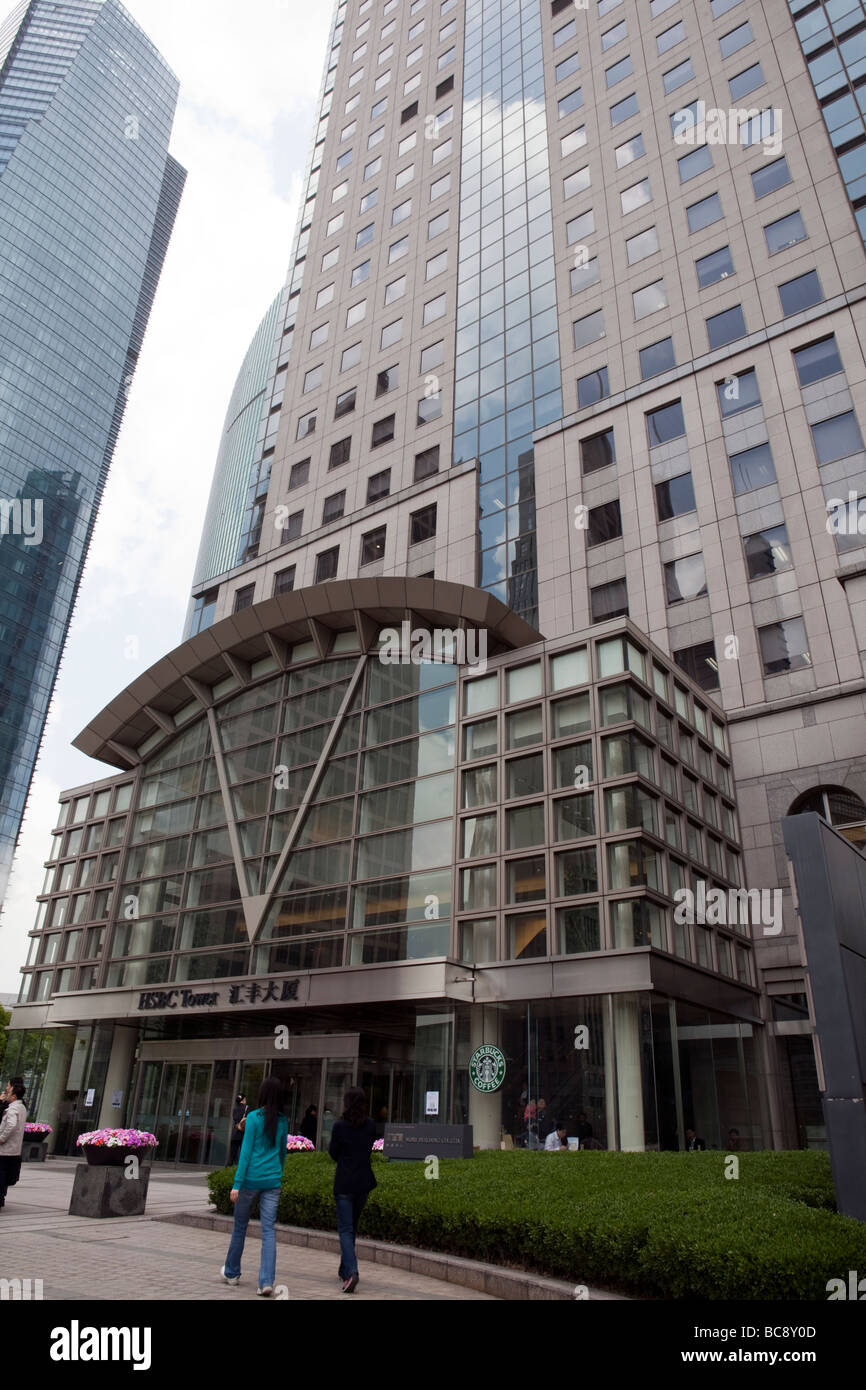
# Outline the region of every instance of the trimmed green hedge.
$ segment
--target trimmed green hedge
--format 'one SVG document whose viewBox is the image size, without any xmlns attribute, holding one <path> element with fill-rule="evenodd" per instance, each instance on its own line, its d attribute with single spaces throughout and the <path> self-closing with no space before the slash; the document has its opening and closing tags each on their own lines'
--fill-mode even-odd
<svg viewBox="0 0 866 1390">
<path fill-rule="evenodd" d="M 576 1155 L 490 1151 L 470 1159 L 440 1161 L 438 1180 L 426 1180 L 424 1163 L 373 1159 L 379 1185 L 370 1198 L 361 1222 L 363 1236 L 539 1272 L 575 1283 L 602 1285 L 636 1295 L 674 1299 L 827 1299 L 826 1283 L 854 1269 L 866 1272 L 866 1225 L 836 1214 L 828 1157 L 818 1151 L 741 1153 L 738 1179 L 726 1179 L 723 1152 L 627 1154 L 589 1151 Z M 325 1153 L 289 1154 L 285 1167 L 277 1220 L 302 1227 L 334 1230 L 333 1164 Z M 209 1174 L 210 1197 L 220 1212 L 231 1215 L 230 1193 L 234 1167 Z"/>
</svg>

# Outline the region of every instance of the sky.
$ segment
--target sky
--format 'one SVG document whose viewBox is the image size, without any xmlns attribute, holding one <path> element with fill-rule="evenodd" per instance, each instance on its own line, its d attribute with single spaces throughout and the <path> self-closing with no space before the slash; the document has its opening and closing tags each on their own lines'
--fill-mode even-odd
<svg viewBox="0 0 866 1390">
<path fill-rule="evenodd" d="M 323 0 L 125 0 L 126 7 L 164 56 L 180 80 L 180 97 L 170 151 L 188 170 L 187 182 L 93 540 L 48 720 L 0 928 L 0 994 L 16 992 L 33 922 L 60 791 L 111 775 L 116 771 L 75 751 L 70 742 L 112 698 L 180 641 L 217 450 L 234 381 L 255 329 L 286 278 L 322 77 L 333 5 Z M 0 24 L 15 5 L 0 0 Z"/>
</svg>

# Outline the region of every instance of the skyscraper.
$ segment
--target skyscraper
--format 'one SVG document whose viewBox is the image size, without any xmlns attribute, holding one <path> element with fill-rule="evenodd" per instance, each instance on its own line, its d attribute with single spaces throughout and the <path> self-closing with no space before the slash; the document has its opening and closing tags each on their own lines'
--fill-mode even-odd
<svg viewBox="0 0 866 1390">
<path fill-rule="evenodd" d="M 0 765 L 0 895 L 2 899 L 83 566 L 186 176 L 167 151 L 178 91 L 177 82 L 148 39 L 116 0 L 33 0 L 14 9 L 0 28 Z"/>
<path fill-rule="evenodd" d="M 121 770 L 112 780 L 65 793 L 14 1027 L 91 1021 L 93 1058 L 104 1058 L 112 1019 L 120 1070 L 133 1019 L 144 1041 L 130 1112 L 184 1150 L 170 1120 L 191 1093 L 220 1136 L 222 1100 L 273 1056 L 272 1025 L 290 1011 L 307 1060 L 296 1098 L 328 1106 L 345 1078 L 360 1081 L 398 1118 L 469 1118 L 485 1143 L 537 1141 L 540 1098 L 561 1114 L 586 1113 L 609 1148 L 682 1147 L 685 1125 L 722 1144 L 734 1126 L 748 1148 L 822 1140 L 805 976 L 778 820 L 791 811 L 817 808 L 857 842 L 866 828 L 864 562 L 857 493 L 866 489 L 862 163 L 866 133 L 857 101 L 863 5 L 694 0 L 343 0 L 335 14 L 303 205 L 264 390 L 249 396 L 258 428 L 246 495 L 232 482 L 234 556 L 206 534 L 202 553 L 225 555 L 225 571 L 197 575 L 195 634 L 91 721 L 76 746 Z M 411 637 L 446 629 L 490 639 L 487 669 L 388 664 L 382 635 L 405 624 Z M 468 1058 L 480 1043 L 501 1049 L 507 1079 L 492 1097 L 469 1087 Z M 215 1012 L 246 1032 L 237 1072 L 224 1059 Z M 111 1088 L 97 1060 L 88 1087 Z M 97 1015 L 83 994 L 105 989 Z"/>
</svg>

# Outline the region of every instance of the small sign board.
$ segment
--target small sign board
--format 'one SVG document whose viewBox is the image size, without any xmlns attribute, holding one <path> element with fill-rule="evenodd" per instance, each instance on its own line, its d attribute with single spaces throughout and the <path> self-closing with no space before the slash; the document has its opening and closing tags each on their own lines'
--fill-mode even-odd
<svg viewBox="0 0 866 1390">
<path fill-rule="evenodd" d="M 425 1108 L 425 1115 L 432 1116 L 438 1115 L 439 1111 L 439 1091 L 426 1091 Z"/>
<path fill-rule="evenodd" d="M 115 1090 L 112 1094 L 111 1107 L 115 1109 L 121 1109 L 123 1097 L 123 1090 Z"/>
<path fill-rule="evenodd" d="M 388 1123 L 385 1127 L 384 1154 L 390 1158 L 423 1160 L 431 1156 L 442 1158 L 464 1158 L 473 1156 L 473 1129 L 471 1125 L 431 1125 L 409 1124 L 405 1125 Z"/>
<path fill-rule="evenodd" d="M 95 1099 L 95 1088 L 91 1088 L 86 1091 L 84 1106 L 84 1108 L 90 1108 L 93 1106 Z"/>
</svg>

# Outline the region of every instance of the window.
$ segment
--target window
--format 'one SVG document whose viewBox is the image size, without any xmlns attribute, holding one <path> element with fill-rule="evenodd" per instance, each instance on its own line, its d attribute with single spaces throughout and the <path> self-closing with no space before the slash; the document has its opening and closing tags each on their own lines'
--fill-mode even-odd
<svg viewBox="0 0 866 1390">
<path fill-rule="evenodd" d="M 351 436 L 338 441 L 331 445 L 330 450 L 328 467 L 329 471 L 346 463 L 350 459 L 351 445 Z"/>
<path fill-rule="evenodd" d="M 577 379 L 578 407 L 583 408 L 589 406 L 609 395 L 609 379 L 607 365 Z"/>
<path fill-rule="evenodd" d="M 722 16 L 735 6 L 741 2 L 741 0 L 710 0 L 710 8 L 713 18 L 716 19 Z"/>
<path fill-rule="evenodd" d="M 303 511 L 298 511 L 288 516 L 282 527 L 282 544 L 300 538 L 302 534 L 303 522 Z"/>
<path fill-rule="evenodd" d="M 426 264 L 425 280 L 428 281 L 446 272 L 448 265 L 448 252 L 444 251 L 429 259 Z"/>
<path fill-rule="evenodd" d="M 452 141 L 450 138 L 434 148 L 431 161 L 434 166 L 450 156 L 452 152 Z"/>
<path fill-rule="evenodd" d="M 558 100 L 558 117 L 561 118 L 579 109 L 583 104 L 582 88 L 578 87 Z"/>
<path fill-rule="evenodd" d="M 409 240 L 408 235 L 391 244 L 389 248 L 388 262 L 389 266 L 397 261 L 407 254 L 408 250 Z"/>
<path fill-rule="evenodd" d="M 590 509 L 588 513 L 588 523 L 587 542 L 588 546 L 594 546 L 605 543 L 622 536 L 622 525 L 619 499 Z"/>
<path fill-rule="evenodd" d="M 324 307 L 333 300 L 335 287 L 333 282 L 322 288 L 317 295 L 315 307 L 318 310 Z"/>
<path fill-rule="evenodd" d="M 400 340 L 402 336 L 403 326 L 403 320 L 399 319 L 387 325 L 381 330 L 380 343 L 380 347 L 384 349 L 391 346 Z"/>
<path fill-rule="evenodd" d="M 649 444 L 652 448 L 666 443 L 685 434 L 684 419 L 681 400 L 677 399 L 671 403 L 646 413 L 647 431 Z"/>
<path fill-rule="evenodd" d="M 408 218 L 411 214 L 412 200 L 409 199 L 395 207 L 392 212 L 391 223 L 392 227 L 398 225 Z"/>
<path fill-rule="evenodd" d="M 382 164 L 382 157 L 378 156 L 364 166 L 363 179 L 365 181 L 374 176 L 381 170 Z"/>
<path fill-rule="evenodd" d="M 344 514 L 345 508 L 345 500 L 346 494 L 344 490 L 325 499 L 323 506 L 322 523 L 324 525 L 341 518 Z"/>
<path fill-rule="evenodd" d="M 315 349 L 327 340 L 330 326 L 326 323 L 311 331 L 309 346 L 311 350 Z"/>
<path fill-rule="evenodd" d="M 311 459 L 307 458 L 296 463 L 291 467 L 288 486 L 288 490 L 293 490 L 308 483 L 310 469 Z"/>
<path fill-rule="evenodd" d="M 451 183 L 451 172 L 431 183 L 429 199 L 432 202 L 450 191 Z"/>
<path fill-rule="evenodd" d="M 824 297 L 818 276 L 814 270 L 777 286 L 783 313 L 789 315 L 800 311 L 822 301 Z"/>
<path fill-rule="evenodd" d="M 255 594 L 255 585 L 248 585 L 236 591 L 234 601 L 234 612 L 237 613 L 253 605 Z"/>
<path fill-rule="evenodd" d="M 696 503 L 691 473 L 688 472 L 655 485 L 657 515 L 660 522 L 695 511 Z"/>
<path fill-rule="evenodd" d="M 680 184 L 684 183 L 699 175 L 712 167 L 713 163 L 710 147 L 704 144 L 677 159 Z"/>
<path fill-rule="evenodd" d="M 300 417 L 298 422 L 296 439 L 299 440 L 315 432 L 316 427 L 317 415 L 315 411 Z"/>
<path fill-rule="evenodd" d="M 582 241 L 584 237 L 594 231 L 594 217 L 591 209 L 566 223 L 567 244 L 572 245 Z"/>
<path fill-rule="evenodd" d="M 586 166 L 563 179 L 563 195 L 566 200 L 586 190 L 590 185 L 590 177 L 589 166 Z"/>
<path fill-rule="evenodd" d="M 739 452 L 729 456 L 734 492 L 738 495 L 769 485 L 775 481 L 776 476 L 770 447 L 768 442 Z"/>
<path fill-rule="evenodd" d="M 843 370 L 834 334 L 794 351 L 792 355 L 797 372 L 800 386 L 804 387 L 816 381 L 821 380 Z"/>
<path fill-rule="evenodd" d="M 761 403 L 755 369 L 748 369 L 717 384 L 717 392 L 721 415 L 725 418 Z"/>
<path fill-rule="evenodd" d="M 601 38 L 601 43 L 602 51 L 605 52 L 623 40 L 627 35 L 627 25 L 624 20 L 602 33 Z"/>
<path fill-rule="evenodd" d="M 329 237 L 334 234 L 342 228 L 345 218 L 344 212 L 341 212 L 328 221 L 325 234 Z"/>
<path fill-rule="evenodd" d="M 440 71 L 447 66 L 454 60 L 456 52 L 455 47 L 452 47 L 439 55 L 437 62 L 437 69 Z"/>
<path fill-rule="evenodd" d="M 644 179 L 639 182 L 621 191 L 620 197 L 621 201 L 621 212 L 625 215 L 652 201 L 650 183 L 649 179 Z"/>
<path fill-rule="evenodd" d="M 666 94 L 670 94 L 693 79 L 695 75 L 691 58 L 687 58 L 675 67 L 669 70 L 663 74 L 663 85 Z"/>
<path fill-rule="evenodd" d="M 343 142 L 354 134 L 357 127 L 357 121 L 354 120 L 345 126 L 341 132 L 340 138 L 340 142 Z"/>
<path fill-rule="evenodd" d="M 425 374 L 444 362 L 444 340 L 438 340 L 421 351 L 419 366 L 419 373 Z"/>
<path fill-rule="evenodd" d="M 706 595 L 707 591 L 705 568 L 702 554 L 697 553 L 663 565 L 668 606 Z"/>
<path fill-rule="evenodd" d="M 387 528 L 383 526 L 362 535 L 361 544 L 360 566 L 362 566 L 384 559 L 385 551 Z"/>
<path fill-rule="evenodd" d="M 808 238 L 800 211 L 795 212 L 766 225 L 764 231 L 766 241 L 769 254 L 774 255 Z"/>
<path fill-rule="evenodd" d="M 786 157 L 782 156 L 768 164 L 760 165 L 751 175 L 754 195 L 757 200 L 764 197 L 792 181 Z"/>
<path fill-rule="evenodd" d="M 440 418 L 442 414 L 442 407 L 441 392 L 436 392 L 429 396 L 425 395 L 417 403 L 416 425 L 420 426 Z"/>
<path fill-rule="evenodd" d="M 614 149 L 616 168 L 621 169 L 645 154 L 644 141 L 641 132 Z"/>
<path fill-rule="evenodd" d="M 416 455 L 414 462 L 414 482 L 417 483 L 439 472 L 440 452 L 440 446 L 436 445 Z"/>
<path fill-rule="evenodd" d="M 374 236 L 374 224 L 369 224 L 357 232 L 355 240 L 355 250 L 359 250 L 365 245 L 372 241 Z M 369 262 L 366 262 L 367 266 L 369 267 Z"/>
<path fill-rule="evenodd" d="M 454 89 L 454 76 L 452 75 L 442 81 L 436 86 L 435 93 L 435 100 L 438 101 Z"/>
<path fill-rule="evenodd" d="M 368 151 L 376 146 L 376 145 L 384 140 L 385 130 L 383 125 L 372 131 L 368 137 L 367 144 Z"/>
<path fill-rule="evenodd" d="M 345 349 L 341 356 L 341 360 L 340 371 L 341 373 L 358 365 L 361 359 L 361 344 L 357 343 Z"/>
<path fill-rule="evenodd" d="M 417 146 L 417 130 L 403 138 L 398 145 L 398 157 L 401 158 Z"/>
<path fill-rule="evenodd" d="M 394 183 L 394 189 L 397 191 L 413 180 L 415 169 L 414 162 L 396 173 Z"/>
<path fill-rule="evenodd" d="M 663 55 L 686 38 L 684 21 L 680 20 L 659 34 L 656 39 L 658 57 Z"/>
<path fill-rule="evenodd" d="M 367 494 L 367 505 L 371 504 L 390 495 L 390 485 L 391 469 L 386 469 L 370 477 L 368 481 Z"/>
<path fill-rule="evenodd" d="M 406 276 L 404 275 L 385 285 L 384 304 L 386 307 L 400 298 L 405 294 L 406 282 Z"/>
<path fill-rule="evenodd" d="M 745 336 L 747 331 L 741 305 L 736 305 L 706 319 L 708 341 L 710 349 L 716 349 L 738 338 Z"/>
<path fill-rule="evenodd" d="M 586 145 L 587 141 L 585 126 L 582 126 L 560 138 L 561 150 L 562 157 L 567 157 L 574 153 Z"/>
<path fill-rule="evenodd" d="M 611 126 L 614 127 L 628 119 L 632 116 L 638 114 L 639 108 L 636 94 L 632 93 L 610 107 L 610 118 Z"/>
<path fill-rule="evenodd" d="M 625 244 L 628 264 L 632 265 L 653 254 L 659 250 L 659 241 L 656 228 L 654 226 L 641 233 L 627 239 Z"/>
<path fill-rule="evenodd" d="M 364 195 L 359 202 L 359 213 L 363 214 L 375 207 L 378 201 L 378 189 L 376 188 Z"/>
<path fill-rule="evenodd" d="M 667 307 L 668 303 L 664 281 L 659 280 L 632 293 L 634 316 L 637 321 Z"/>
<path fill-rule="evenodd" d="M 444 316 L 446 311 L 446 295 L 442 294 L 436 298 L 424 304 L 422 324 L 426 326 Z"/>
<path fill-rule="evenodd" d="M 580 67 L 579 56 L 576 51 L 555 66 L 555 82 L 557 83 L 566 79 L 578 71 Z"/>
<path fill-rule="evenodd" d="M 336 247 L 325 253 L 322 258 L 321 271 L 325 272 L 334 266 L 338 262 L 340 253 L 340 248 Z"/>
<path fill-rule="evenodd" d="M 764 674 L 768 676 L 808 668 L 812 665 L 804 622 L 802 618 L 793 618 L 758 629 Z"/>
<path fill-rule="evenodd" d="M 690 234 L 692 234 L 721 219 L 723 215 L 721 200 L 718 194 L 714 193 L 696 203 L 691 205 L 686 210 Z"/>
<path fill-rule="evenodd" d="M 344 181 L 332 188 L 331 200 L 332 204 L 343 199 L 347 195 L 348 187 L 348 181 Z"/>
<path fill-rule="evenodd" d="M 278 596 L 282 594 L 288 593 L 294 590 L 296 572 L 296 566 L 291 566 L 276 573 L 274 577 L 273 588 L 273 596 Z"/>
<path fill-rule="evenodd" d="M 356 403 L 356 388 L 353 387 L 337 396 L 334 414 L 334 419 L 338 419 L 354 411 Z"/>
<path fill-rule="evenodd" d="M 618 616 L 628 616 L 627 581 L 623 578 L 590 589 L 591 618 L 593 623 L 599 623 Z"/>
<path fill-rule="evenodd" d="M 811 429 L 814 447 L 819 465 L 823 465 L 859 452 L 863 449 L 863 441 L 856 417 L 852 410 L 811 425 Z"/>
<path fill-rule="evenodd" d="M 610 67 L 605 72 L 605 78 L 606 86 L 609 90 L 620 81 L 631 75 L 634 71 L 632 61 L 629 55 L 626 56 Z"/>
<path fill-rule="evenodd" d="M 718 688 L 718 666 L 714 642 L 708 641 L 674 651 L 673 655 L 676 663 L 697 684 L 703 689 L 708 690 Z"/>
<path fill-rule="evenodd" d="M 611 428 L 583 439 L 580 444 L 582 471 L 584 475 L 589 474 L 615 463 L 616 457 L 614 438 L 614 430 Z"/>
<path fill-rule="evenodd" d="M 719 41 L 722 58 L 728 58 L 753 41 L 753 36 L 749 21 L 746 21 L 720 38 Z"/>
<path fill-rule="evenodd" d="M 744 537 L 743 543 L 749 578 L 751 580 L 767 576 L 792 567 L 792 559 L 786 526 L 782 524 Z"/>
<path fill-rule="evenodd" d="M 376 388 L 375 395 L 377 398 L 395 389 L 399 383 L 399 367 L 396 365 L 378 373 L 376 380 Z"/>
<path fill-rule="evenodd" d="M 741 99 L 764 83 L 764 79 L 760 63 L 756 63 L 740 73 L 729 79 L 729 88 L 731 100 L 735 102 Z"/>
<path fill-rule="evenodd" d="M 373 424 L 371 443 L 372 447 L 376 447 L 386 442 L 393 440 L 395 436 L 395 423 L 396 417 L 392 415 Z"/>
<path fill-rule="evenodd" d="M 605 336 L 603 310 L 598 310 L 593 313 L 582 318 L 573 323 L 573 334 L 574 346 L 577 350 Z"/>
<path fill-rule="evenodd" d="M 336 578 L 339 558 L 339 546 L 317 554 L 314 583 L 320 583 Z"/>
<path fill-rule="evenodd" d="M 553 32 L 553 38 L 554 50 L 560 47 L 570 39 L 576 36 L 576 19 L 571 19 L 570 21 Z"/>
<path fill-rule="evenodd" d="M 341 154 L 336 161 L 336 171 L 340 171 L 351 163 L 353 158 L 353 150 L 349 149 Z"/>
<path fill-rule="evenodd" d="M 448 229 L 450 218 L 450 214 L 448 210 L 432 218 L 428 223 L 427 240 L 433 239 Z"/>
<path fill-rule="evenodd" d="M 734 269 L 729 246 L 725 246 L 716 251 L 697 259 L 695 263 L 699 287 L 703 289 L 733 274 Z"/>
<path fill-rule="evenodd" d="M 642 380 L 646 380 L 676 366 L 673 340 L 670 336 L 639 350 L 639 362 Z"/>
<path fill-rule="evenodd" d="M 575 267 L 570 272 L 570 286 L 572 294 L 579 293 L 600 281 L 600 273 L 598 256 L 588 259 L 585 265 Z"/>
<path fill-rule="evenodd" d="M 413 119 L 418 114 L 419 106 L 418 101 L 415 101 L 402 110 L 401 117 L 401 124 L 404 124 Z"/>
<path fill-rule="evenodd" d="M 433 503 L 410 515 L 410 533 L 409 544 L 413 545 L 436 537 L 437 513 L 437 504 Z"/>
</svg>

